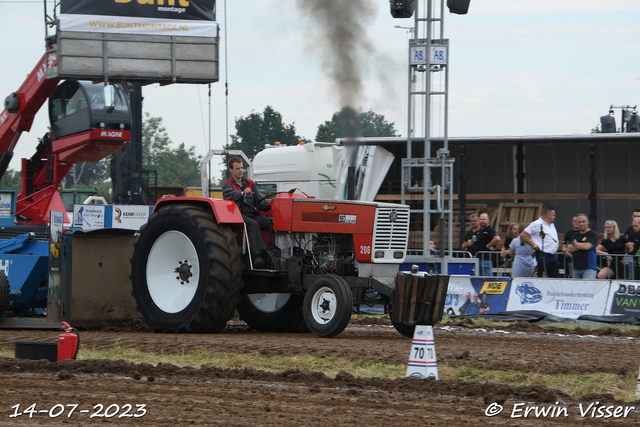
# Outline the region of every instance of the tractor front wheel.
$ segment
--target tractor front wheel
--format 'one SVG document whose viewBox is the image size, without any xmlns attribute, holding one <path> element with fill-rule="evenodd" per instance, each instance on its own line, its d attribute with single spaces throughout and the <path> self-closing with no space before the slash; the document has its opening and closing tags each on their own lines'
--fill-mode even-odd
<svg viewBox="0 0 640 427">
<path fill-rule="evenodd" d="M 338 335 L 345 329 L 349 322 L 353 308 L 353 297 L 350 287 L 344 279 L 334 274 L 327 274 L 318 279 L 305 293 L 303 304 L 303 312 L 305 321 L 311 332 L 320 337 L 332 337 Z"/>
</svg>

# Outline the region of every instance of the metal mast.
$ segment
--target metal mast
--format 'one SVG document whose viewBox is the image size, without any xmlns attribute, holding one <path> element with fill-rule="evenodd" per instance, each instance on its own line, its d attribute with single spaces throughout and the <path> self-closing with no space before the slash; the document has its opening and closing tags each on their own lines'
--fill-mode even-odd
<svg viewBox="0 0 640 427">
<path fill-rule="evenodd" d="M 445 255 L 452 256 L 453 232 L 453 162 L 448 147 L 448 66 L 449 40 L 444 38 L 444 0 L 416 0 L 415 21 L 413 39 L 409 40 L 407 155 L 402 164 L 402 203 L 411 204 L 411 217 L 419 219 L 412 221 L 411 235 L 422 233 L 422 249 L 409 251 L 408 262 L 424 262 L 424 258 L 429 255 L 429 245 L 432 215 L 438 215 L 440 234 L 439 254 L 442 258 L 441 271 L 446 273 L 447 269 Z M 433 138 L 444 144 L 434 155 L 432 144 Z M 420 201 L 419 193 L 423 196 Z M 423 220 L 420 225 L 419 218 Z"/>
</svg>

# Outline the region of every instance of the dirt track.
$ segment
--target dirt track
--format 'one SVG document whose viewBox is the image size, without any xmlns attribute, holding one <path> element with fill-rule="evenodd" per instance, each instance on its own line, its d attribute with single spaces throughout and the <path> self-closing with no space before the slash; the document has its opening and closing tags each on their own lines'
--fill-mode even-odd
<svg viewBox="0 0 640 427">
<path fill-rule="evenodd" d="M 181 368 L 166 364 L 156 366 L 131 364 L 123 361 L 71 360 L 56 363 L 0 358 L 0 374 L 4 394 L 1 425 L 139 425 L 310 426 L 358 425 L 369 426 L 418 426 L 503 425 L 514 426 L 637 425 L 640 421 L 640 401 L 633 403 L 616 401 L 609 395 L 588 396 L 579 400 L 540 385 L 515 387 L 459 380 L 380 379 L 356 378 L 343 372 L 334 379 L 323 374 L 291 370 L 276 374 L 252 370 L 223 370 L 215 367 Z M 640 334 L 625 334 L 615 329 L 601 330 L 596 337 L 579 330 L 572 333 L 523 323 L 513 324 L 500 331 L 475 327 L 463 322 L 453 326 L 434 328 L 438 364 L 544 373 L 589 373 L 604 372 L 622 375 L 637 375 L 640 358 Z M 351 324 L 340 336 L 323 340 L 310 334 L 270 334 L 251 331 L 241 323 L 235 323 L 224 333 L 213 335 L 169 335 L 123 329 L 81 331 L 83 348 L 111 348 L 117 339 L 119 345 L 149 352 L 179 353 L 200 348 L 210 351 L 249 353 L 266 356 L 308 354 L 319 356 L 361 358 L 406 364 L 411 342 L 386 324 Z M 0 331 L 0 349 L 13 352 L 12 340 L 51 341 L 58 333 L 49 331 L 6 331 Z M 599 417 L 593 407 L 610 406 L 611 415 L 618 406 L 620 416 Z M 24 410 L 35 402 L 37 411 L 51 409 L 52 413 L 34 413 L 32 420 Z M 503 412 L 493 417 L 485 415 L 497 405 L 503 406 Z M 99 403 L 104 407 L 98 414 L 115 416 L 90 418 Z M 547 416 L 535 417 L 535 409 L 552 408 Z M 581 418 L 580 404 L 583 411 L 597 400 L 585 416 Z M 12 418 L 18 404 L 23 415 Z M 523 410 L 527 407 L 534 408 L 525 419 Z M 68 418 L 72 405 L 79 405 Z"/>
</svg>

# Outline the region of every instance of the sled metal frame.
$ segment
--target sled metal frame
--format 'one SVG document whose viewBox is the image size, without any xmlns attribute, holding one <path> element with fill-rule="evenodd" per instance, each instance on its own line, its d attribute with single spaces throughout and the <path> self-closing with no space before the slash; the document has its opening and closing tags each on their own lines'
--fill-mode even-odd
<svg viewBox="0 0 640 427">
<path fill-rule="evenodd" d="M 0 318 L 0 329 L 50 329 L 59 330 L 62 326 L 62 322 L 50 321 L 44 318 L 33 318 L 17 317 L 15 318 Z"/>
</svg>

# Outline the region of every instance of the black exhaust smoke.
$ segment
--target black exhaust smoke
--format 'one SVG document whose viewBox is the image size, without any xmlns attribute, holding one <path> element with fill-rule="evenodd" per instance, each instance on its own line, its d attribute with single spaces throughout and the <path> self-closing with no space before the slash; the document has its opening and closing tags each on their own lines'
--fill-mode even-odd
<svg viewBox="0 0 640 427">
<path fill-rule="evenodd" d="M 323 66 L 335 85 L 339 96 L 340 107 L 342 111 L 341 116 L 346 114 L 347 117 L 341 117 L 340 123 L 342 132 L 345 137 L 359 137 L 358 120 L 358 110 L 363 98 L 363 87 L 362 76 L 365 71 L 363 67 L 364 55 L 370 55 L 374 53 L 373 44 L 368 40 L 366 30 L 368 24 L 373 21 L 377 10 L 372 0 L 297 0 L 298 6 L 302 13 L 309 17 L 323 36 L 320 40 L 314 40 L 314 46 L 322 49 L 323 59 Z"/>
</svg>

